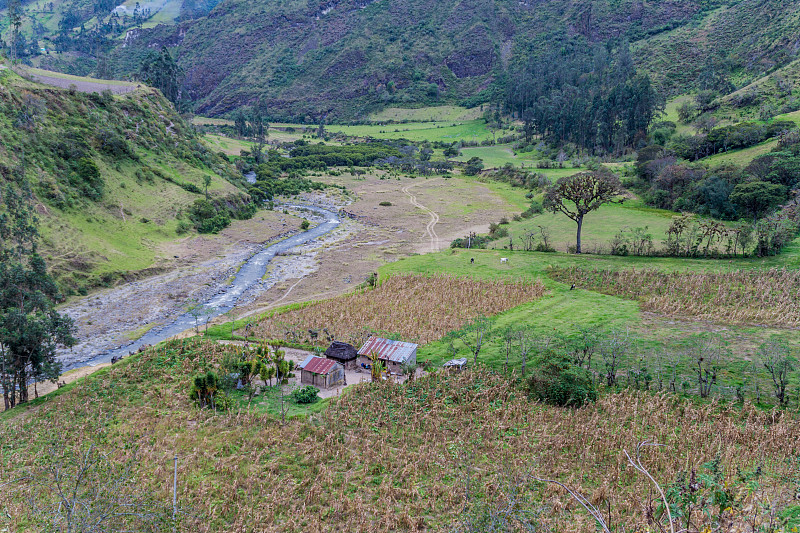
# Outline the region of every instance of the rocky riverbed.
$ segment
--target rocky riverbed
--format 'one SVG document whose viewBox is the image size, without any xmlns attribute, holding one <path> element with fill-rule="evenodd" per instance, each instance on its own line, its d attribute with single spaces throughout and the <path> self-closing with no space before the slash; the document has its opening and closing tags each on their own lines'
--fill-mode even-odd
<svg viewBox="0 0 800 533">
<path fill-rule="evenodd" d="M 240 242 L 230 248 L 224 256 L 185 266 L 169 272 L 101 291 L 63 307 L 60 311 L 74 318 L 77 328 L 78 344 L 71 349 L 60 350 L 59 357 L 66 367 L 78 366 L 121 347 L 133 346 L 134 341 L 150 330 L 172 322 L 185 313 L 190 304 L 207 302 L 228 287 L 241 266 L 262 249 L 289 235 L 282 235 L 262 244 Z M 316 269 L 313 250 L 343 236 L 343 231 L 335 231 L 296 248 L 286 254 L 277 256 L 267 267 L 266 275 L 241 295 L 237 302 L 237 307 L 246 305 L 268 289 L 285 280 L 301 278 Z M 323 222 L 325 218 L 311 211 L 288 207 L 290 214 L 306 218 L 315 223 Z M 325 202 L 325 207 L 334 207 Z"/>
</svg>

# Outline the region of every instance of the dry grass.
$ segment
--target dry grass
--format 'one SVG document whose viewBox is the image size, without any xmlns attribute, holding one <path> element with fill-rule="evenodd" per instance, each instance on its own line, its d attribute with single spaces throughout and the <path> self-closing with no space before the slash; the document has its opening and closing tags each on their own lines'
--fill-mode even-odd
<svg viewBox="0 0 800 533">
<path fill-rule="evenodd" d="M 769 325 L 783 327 L 800 327 L 800 271 L 781 269 L 738 271 L 723 273 L 688 273 L 678 272 L 668 273 L 650 269 L 636 270 L 589 270 L 578 267 L 571 267 L 551 270 L 551 277 L 565 283 L 573 283 L 580 288 L 640 301 L 643 309 L 668 315 L 689 317 L 726 323 Z"/>
<path fill-rule="evenodd" d="M 466 473 L 470 473 L 472 492 L 491 502 L 500 502 L 503 472 L 558 479 L 591 498 L 605 512 L 610 507 L 609 523 L 629 531 L 647 531 L 650 486 L 626 464 L 624 450 L 647 438 L 667 445 L 647 452 L 643 461 L 659 482 L 669 486 L 682 472 L 702 471 L 701 464 L 719 458 L 725 482 L 738 490 L 737 470 L 761 469 L 761 476 L 731 506 L 732 523 L 714 531 L 742 531 L 742 517 L 766 514 L 753 503 L 771 500 L 779 512 L 796 491 L 788 461 L 800 453 L 800 425 L 795 415 L 785 411 L 762 412 L 746 404 L 742 409 L 713 403 L 698 405 L 666 395 L 626 392 L 605 396 L 598 403 L 579 410 L 560 409 L 530 402 L 506 379 L 490 372 L 436 373 L 409 384 L 360 384 L 333 404 L 325 413 L 309 420 L 293 420 L 284 427 L 272 416 L 245 412 L 220 415 L 195 409 L 187 398 L 191 376 L 217 362 L 227 348 L 208 343 L 176 342 L 93 376 L 22 417 L 4 422 L 4 434 L 16 436 L 3 443 L 0 476 L 6 481 L 46 452 L 45 442 L 55 438 L 69 445 L 101 441 L 104 449 L 117 449 L 120 460 L 139 446 L 138 478 L 154 498 L 171 503 L 172 455 L 179 454 L 179 502 L 192 511 L 178 531 L 382 532 L 443 530 L 464 515 Z M 591 519 L 555 486 L 533 487 L 530 495 L 553 531 L 595 531 Z M 26 485 L 21 489 L 0 491 L 0 506 L 8 510 L 10 531 L 34 530 L 24 520 Z M 695 515 L 696 532 L 715 519 Z"/>
<path fill-rule="evenodd" d="M 398 335 L 402 340 L 425 343 L 438 339 L 451 331 L 459 329 L 472 319 L 480 315 L 493 315 L 541 297 L 544 293 L 544 287 L 540 281 L 497 281 L 476 280 L 445 275 L 430 276 L 412 274 L 393 276 L 383 281 L 373 290 L 361 290 L 354 293 L 294 309 L 262 319 L 254 329 L 254 335 L 263 338 L 287 338 L 295 341 L 324 343 L 326 339 L 321 333 L 317 339 L 310 339 L 308 331 L 327 329 L 335 338 L 357 344 L 372 332 L 388 335 Z"/>
</svg>

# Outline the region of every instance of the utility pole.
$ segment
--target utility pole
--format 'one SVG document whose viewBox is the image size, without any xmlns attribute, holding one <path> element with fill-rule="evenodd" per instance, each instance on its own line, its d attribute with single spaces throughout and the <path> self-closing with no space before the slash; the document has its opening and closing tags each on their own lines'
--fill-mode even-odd
<svg viewBox="0 0 800 533">
<path fill-rule="evenodd" d="M 178 455 L 176 454 L 174 458 L 174 469 L 173 492 L 173 514 L 172 518 L 173 522 L 173 533 L 174 533 L 176 529 L 175 522 L 176 524 L 177 508 L 177 475 Z"/>
</svg>

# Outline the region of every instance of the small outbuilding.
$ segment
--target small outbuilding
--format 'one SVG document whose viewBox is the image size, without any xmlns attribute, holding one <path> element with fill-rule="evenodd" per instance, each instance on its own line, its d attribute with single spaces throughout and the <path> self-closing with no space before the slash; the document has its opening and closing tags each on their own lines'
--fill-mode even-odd
<svg viewBox="0 0 800 533">
<path fill-rule="evenodd" d="M 314 386 L 320 389 L 328 389 L 346 385 L 346 380 L 344 368 L 342 365 L 333 360 L 311 355 L 298 365 L 301 372 L 301 384 Z"/>
<path fill-rule="evenodd" d="M 461 371 L 466 366 L 467 362 L 467 358 L 459 358 L 450 360 L 443 364 L 443 368 L 452 370 Z"/>
<path fill-rule="evenodd" d="M 335 361 L 343 366 L 347 370 L 355 370 L 358 366 L 357 357 L 358 359 L 358 353 L 355 347 L 347 343 L 339 341 L 333 341 L 324 353 L 325 357 Z"/>
<path fill-rule="evenodd" d="M 402 365 L 416 364 L 417 348 L 417 344 L 400 341 L 392 340 L 371 336 L 362 347 L 358 350 L 358 363 L 360 368 L 370 368 L 372 361 L 370 357 L 373 353 L 377 354 L 378 359 L 384 363 L 388 371 L 395 374 L 403 374 Z"/>
</svg>

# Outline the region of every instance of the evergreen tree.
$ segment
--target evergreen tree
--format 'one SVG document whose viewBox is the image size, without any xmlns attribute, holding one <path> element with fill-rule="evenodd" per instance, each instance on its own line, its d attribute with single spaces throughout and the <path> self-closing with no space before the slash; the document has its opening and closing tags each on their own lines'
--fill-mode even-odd
<svg viewBox="0 0 800 533">
<path fill-rule="evenodd" d="M 139 73 L 140 79 L 149 85 L 160 90 L 164 96 L 174 104 L 178 104 L 181 94 L 180 88 L 181 86 L 183 73 L 166 47 L 162 47 L 160 53 L 152 52 L 144 59 L 140 67 Z"/>
<path fill-rule="evenodd" d="M 55 379 L 60 373 L 60 365 L 55 356 L 56 345 L 72 346 L 76 342 L 72 335 L 74 327 L 71 317 L 61 315 L 55 311 L 55 303 L 61 299 L 56 283 L 47 271 L 45 263 L 37 251 L 36 242 L 38 238 L 37 221 L 30 203 L 32 196 L 25 183 L 18 189 L 9 183 L 2 193 L 0 204 L 0 358 L 0 384 L 3 390 L 6 409 L 28 400 L 28 385 L 31 377 Z"/>
</svg>

